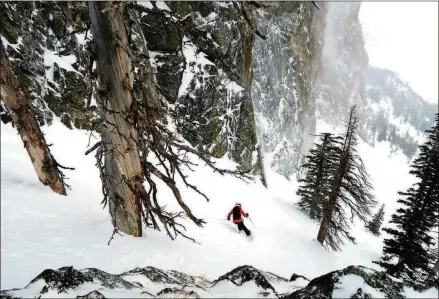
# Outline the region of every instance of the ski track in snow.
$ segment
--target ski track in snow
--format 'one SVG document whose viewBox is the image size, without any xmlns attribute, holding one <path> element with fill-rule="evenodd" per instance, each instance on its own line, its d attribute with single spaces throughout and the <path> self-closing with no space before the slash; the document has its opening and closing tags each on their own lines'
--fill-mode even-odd
<svg viewBox="0 0 439 299">
<path fill-rule="evenodd" d="M 381 255 L 383 236 L 375 237 L 366 232 L 362 223 L 353 228 L 358 244 L 346 244 L 341 252 L 328 252 L 315 241 L 319 224 L 314 222 L 295 207 L 297 183 L 288 181 L 276 174 L 267 171 L 268 191 L 258 181 L 247 184 L 230 176 L 215 174 L 201 162 L 194 173 L 186 171 L 191 181 L 210 197 L 210 203 L 178 181 L 183 198 L 195 215 L 208 221 L 203 229 L 185 220 L 189 235 L 202 244 L 196 244 L 181 237 L 172 242 L 163 232 L 146 229 L 142 238 L 127 236 L 118 236 L 107 246 L 112 230 L 111 221 L 107 208 L 103 210 L 100 203 L 102 198 L 100 181 L 93 154 L 84 156 L 88 141 L 86 132 L 68 130 L 57 119 L 52 126 L 43 128 L 48 143 L 53 143 L 51 150 L 58 162 L 66 166 L 76 167 L 75 171 L 65 171 L 72 189 L 66 197 L 55 194 L 39 182 L 29 158 L 15 129 L 1 123 L 1 290 L 25 286 L 44 269 L 73 265 L 77 269 L 93 267 L 116 274 L 138 267 L 152 266 L 167 270 L 177 270 L 192 275 L 203 275 L 212 280 L 238 266 L 246 264 L 289 278 L 293 272 L 311 278 L 352 265 L 362 265 L 372 268 L 378 268 L 371 262 Z M 359 148 L 372 179 L 378 201 L 386 203 L 386 222 L 396 207 L 397 191 L 407 188 L 412 181 L 404 158 L 399 156 L 388 158 L 388 145 L 380 144 L 373 149 L 362 142 Z M 244 211 L 248 212 L 256 227 L 249 220 L 244 221 L 255 236 L 250 242 L 243 234 L 238 234 L 235 226 L 224 219 L 237 200 L 242 204 Z M 163 183 L 157 181 L 159 188 L 159 201 L 173 211 L 181 210 L 172 193 Z M 223 159 L 218 162 L 223 167 L 234 167 L 233 163 Z"/>
</svg>

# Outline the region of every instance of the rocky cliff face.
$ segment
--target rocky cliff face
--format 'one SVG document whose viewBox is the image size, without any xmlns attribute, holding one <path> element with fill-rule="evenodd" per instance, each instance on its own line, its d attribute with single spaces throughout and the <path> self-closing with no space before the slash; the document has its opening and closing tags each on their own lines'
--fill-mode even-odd
<svg viewBox="0 0 439 299">
<path fill-rule="evenodd" d="M 94 106 L 87 107 L 87 78 L 86 71 L 89 61 L 89 52 L 85 50 L 87 44 L 85 39 L 86 23 L 88 16 L 88 9 L 86 3 L 76 2 L 61 2 L 32 1 L 28 2 L 0 2 L 1 15 L 0 26 L 1 41 L 5 46 L 14 72 L 22 86 L 27 98 L 33 103 L 40 122 L 50 124 L 53 118 L 52 113 L 60 118 L 67 127 L 89 128 L 89 121 L 93 115 Z"/>
<path fill-rule="evenodd" d="M 350 106 L 355 105 L 362 106 L 364 100 L 363 98 L 364 72 L 368 64 L 368 57 L 364 47 L 364 41 L 361 27 L 358 17 L 361 3 L 357 2 L 348 3 L 344 2 L 328 3 L 321 7 L 326 13 L 322 44 L 323 44 L 318 77 L 316 81 L 317 89 L 316 93 L 318 109 L 318 117 L 333 125 L 338 125 L 343 124 L 347 117 Z"/>
<path fill-rule="evenodd" d="M 314 86 L 314 79 L 317 75 L 320 46 L 316 37 L 317 31 L 313 26 L 322 20 L 322 14 L 318 12 L 311 2 L 277 2 L 268 4 L 268 7 L 255 11 L 255 15 L 258 21 L 258 25 L 262 31 L 267 33 L 267 40 L 256 39 L 253 51 L 253 60 L 254 78 L 252 86 L 252 95 L 256 117 L 259 140 L 265 156 L 270 157 L 270 167 L 287 177 L 297 171 L 307 136 L 315 132 L 315 111 L 313 94 Z"/>
<path fill-rule="evenodd" d="M 314 83 L 315 90 L 316 112 L 316 117 L 335 127 L 344 126 L 349 109 L 352 105 L 357 105 L 357 109 L 360 120 L 360 137 L 371 145 L 383 141 L 389 142 L 394 150 L 401 150 L 408 158 L 412 158 L 423 139 L 424 130 L 433 126 L 434 115 L 438 110 L 437 105 L 428 104 L 393 72 L 368 66 L 368 57 L 364 47 L 364 39 L 358 17 L 361 3 L 329 3 L 319 3 L 322 12 L 325 17 L 320 30 L 315 26 L 315 32 L 324 32 L 320 35 L 321 53 L 319 58 L 317 78 Z"/>
<path fill-rule="evenodd" d="M 237 8 L 230 2 L 168 2 L 168 9 L 178 16 L 185 18 L 191 25 L 181 30 L 148 13 L 141 20 L 151 56 L 157 69 L 157 79 L 162 95 L 174 105 L 179 132 L 193 145 L 210 152 L 217 157 L 223 157 L 227 152 L 229 157 L 240 164 L 243 169 L 252 169 L 256 162 L 256 141 L 252 103 L 249 88 L 252 82 L 251 62 L 254 33 L 241 16 Z M 251 6 L 245 9 L 252 10 Z M 197 31 L 191 29 L 197 27 Z"/>
<path fill-rule="evenodd" d="M 318 3 L 318 9 L 310 2 L 266 2 L 238 4 L 231 2 L 173 2 L 139 2 L 143 8 L 132 20 L 141 28 L 143 35 L 133 37 L 145 39 L 147 46 L 144 58 L 149 60 L 153 69 L 151 75 L 159 94 L 153 96 L 156 104 L 165 105 L 180 134 L 194 146 L 210 151 L 216 157 L 228 156 L 246 170 L 252 169 L 255 174 L 262 171 L 262 157 L 268 166 L 287 177 L 298 172 L 303 157 L 312 145 L 317 118 L 335 126 L 342 126 L 351 105 L 357 104 L 362 123 L 361 137 L 372 144 L 378 141 L 388 141 L 397 149 L 401 149 L 408 157 L 412 156 L 425 128 L 431 125 L 435 108 L 424 103 L 421 98 L 389 71 L 367 68 L 368 60 L 358 16 L 361 3 Z M 54 112 L 68 127 L 89 128 L 96 113 L 89 79 L 93 74 L 91 35 L 87 33 L 88 9 L 86 2 L 1 2 L 0 33 L 15 71 L 42 123 L 50 123 Z M 184 22 L 185 26 L 176 26 L 175 18 Z M 266 38 L 261 38 L 254 30 L 259 30 Z M 6 119 L 4 108 L 1 109 L 2 119 Z M 158 13 L 154 9 L 166 11 L 166 15 Z"/>
</svg>

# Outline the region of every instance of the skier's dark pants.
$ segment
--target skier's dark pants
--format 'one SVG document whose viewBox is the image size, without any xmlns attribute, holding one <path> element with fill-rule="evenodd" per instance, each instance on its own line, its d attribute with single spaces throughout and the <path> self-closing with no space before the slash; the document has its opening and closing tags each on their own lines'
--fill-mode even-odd
<svg viewBox="0 0 439 299">
<path fill-rule="evenodd" d="M 241 223 L 236 223 L 238 227 L 239 232 L 240 231 L 244 230 L 244 231 L 248 237 L 250 234 L 250 232 L 244 224 L 243 222 L 239 222 Z"/>
</svg>

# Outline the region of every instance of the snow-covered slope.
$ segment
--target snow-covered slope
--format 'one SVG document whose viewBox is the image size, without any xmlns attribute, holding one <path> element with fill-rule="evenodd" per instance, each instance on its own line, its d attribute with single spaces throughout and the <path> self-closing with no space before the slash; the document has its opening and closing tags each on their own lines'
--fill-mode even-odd
<svg viewBox="0 0 439 299">
<path fill-rule="evenodd" d="M 189 222 L 186 223 L 188 234 L 198 240 L 198 244 L 182 238 L 172 241 L 162 232 L 146 230 L 142 238 L 117 235 L 111 244 L 107 245 L 112 229 L 108 211 L 102 209 L 99 176 L 92 157 L 83 155 L 89 140 L 85 132 L 67 129 L 57 120 L 54 125 L 45 128 L 46 138 L 53 143 L 52 151 L 59 162 L 77 168 L 68 174 L 72 190 L 67 197 L 56 195 L 39 183 L 19 137 L 12 127 L 1 124 L 1 257 L 1 290 L 9 289 L 25 285 L 46 268 L 57 269 L 64 266 L 71 265 L 78 269 L 94 267 L 112 273 L 120 273 L 139 267 L 153 266 L 165 270 L 175 270 L 197 276 L 202 275 L 212 280 L 238 266 L 246 264 L 287 277 L 295 273 L 311 278 L 354 264 L 375 268 L 371 262 L 381 254 L 382 239 L 368 234 L 360 224 L 354 229 L 359 245 L 347 244 L 341 252 L 328 252 L 315 241 L 318 225 L 297 209 L 294 204 L 297 200 L 295 193 L 296 185 L 273 173 L 268 173 L 270 184 L 268 191 L 258 182 L 245 183 L 235 178 L 212 173 L 207 167 L 200 165 L 189 177 L 212 199 L 209 203 L 190 190 L 181 186 L 183 197 L 196 215 L 208 221 L 204 228 L 200 228 Z M 387 157 L 389 150 L 385 144 L 378 144 L 374 149 L 363 143 L 360 150 L 373 180 L 378 201 L 386 202 L 387 216 L 395 210 L 396 191 L 406 188 L 412 182 L 403 156 Z M 253 241 L 239 234 L 235 226 L 225 220 L 227 213 L 237 201 L 241 202 L 256 226 L 246 221 L 254 236 Z M 166 188 L 159 188 L 160 200 L 171 210 L 179 210 L 178 204 Z M 233 162 L 222 160 L 221 165 L 231 167 Z M 241 296 L 255 296 L 247 293 Z"/>
</svg>

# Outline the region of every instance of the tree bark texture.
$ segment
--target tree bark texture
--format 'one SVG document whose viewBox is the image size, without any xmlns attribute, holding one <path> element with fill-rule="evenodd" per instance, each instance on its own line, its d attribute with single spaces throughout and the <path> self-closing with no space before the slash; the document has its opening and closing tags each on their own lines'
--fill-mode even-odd
<svg viewBox="0 0 439 299">
<path fill-rule="evenodd" d="M 42 184 L 50 187 L 55 192 L 62 195 L 66 195 L 66 187 L 56 161 L 50 152 L 49 148 L 30 105 L 13 72 L 7 56 L 6 49 L 0 41 L 0 92 L 1 98 L 9 112 L 31 160 L 36 173 Z"/>
<path fill-rule="evenodd" d="M 145 191 L 143 185 L 134 183 L 142 179 L 142 172 L 141 161 L 137 145 L 137 133 L 129 118 L 131 106 L 133 102 L 132 94 L 133 78 L 131 59 L 127 53 L 128 35 L 124 17 L 124 4 L 120 2 L 102 2 L 94 1 L 89 3 L 89 10 L 97 64 L 99 97 L 98 102 L 105 115 L 105 122 L 101 135 L 104 151 L 105 177 L 109 200 L 110 213 L 115 227 L 125 233 L 138 237 L 142 235 L 140 195 Z"/>
</svg>

